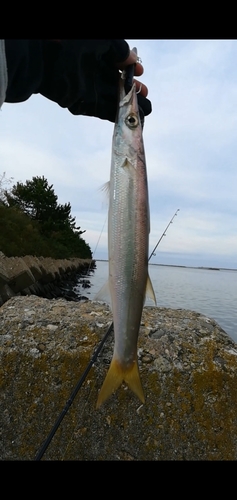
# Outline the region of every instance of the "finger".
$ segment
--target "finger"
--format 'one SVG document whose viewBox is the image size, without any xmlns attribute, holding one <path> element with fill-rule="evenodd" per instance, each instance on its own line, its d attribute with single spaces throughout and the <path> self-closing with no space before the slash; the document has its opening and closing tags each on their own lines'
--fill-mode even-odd
<svg viewBox="0 0 237 500">
<path fill-rule="evenodd" d="M 144 84 L 139 81 L 135 79 L 134 78 L 134 82 L 136 85 L 136 91 L 140 93 L 143 97 L 147 97 L 148 93 L 148 88 Z"/>
<path fill-rule="evenodd" d="M 135 68 L 134 73 L 136 76 L 140 76 L 143 74 L 144 70 L 144 69 L 141 63 L 137 62 L 137 56 L 135 52 L 131 51 L 127 59 L 121 63 L 119 63 L 117 64 L 118 68 L 122 70 L 126 68 L 126 66 L 133 64 L 135 64 Z"/>
<path fill-rule="evenodd" d="M 130 50 L 130 53 L 126 60 L 122 62 L 117 64 L 118 68 L 122 70 L 128 65 L 130 65 L 136 63 L 137 59 L 137 57 L 136 53 Z"/>
<path fill-rule="evenodd" d="M 135 66 L 134 73 L 136 76 L 140 76 L 144 73 L 144 69 L 141 63 L 137 62 Z"/>
</svg>

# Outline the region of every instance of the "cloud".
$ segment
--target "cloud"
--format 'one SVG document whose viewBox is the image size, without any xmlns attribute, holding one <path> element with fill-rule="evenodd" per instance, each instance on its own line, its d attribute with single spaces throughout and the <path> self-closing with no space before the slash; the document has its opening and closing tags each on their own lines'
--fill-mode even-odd
<svg viewBox="0 0 237 500">
<path fill-rule="evenodd" d="M 236 266 L 237 244 L 237 220 L 236 197 L 237 175 L 236 161 L 237 153 L 237 44 L 236 40 L 130 40 L 130 46 L 136 46 L 144 64 L 145 72 L 141 79 L 148 86 L 153 108 L 152 114 L 145 119 L 144 136 L 147 163 L 151 216 L 150 248 L 154 247 L 175 211 L 180 208 L 178 216 L 168 230 L 166 238 L 162 238 L 157 257 L 169 260 L 185 261 L 199 266 L 201 262 L 226 262 Z M 35 175 L 44 175 L 54 187 L 60 203 L 71 202 L 72 215 L 76 217 L 78 225 L 87 230 L 84 235 L 93 251 L 100 237 L 97 255 L 107 256 L 107 242 L 106 227 L 100 238 L 107 210 L 103 195 L 98 188 L 109 180 L 113 124 L 94 118 L 81 116 L 76 117 L 38 94 L 24 103 L 16 104 L 4 104 L 0 113 L 1 127 L 0 147 L 2 172 L 6 171 L 7 177 L 14 176 L 14 181 L 30 179 Z"/>
</svg>

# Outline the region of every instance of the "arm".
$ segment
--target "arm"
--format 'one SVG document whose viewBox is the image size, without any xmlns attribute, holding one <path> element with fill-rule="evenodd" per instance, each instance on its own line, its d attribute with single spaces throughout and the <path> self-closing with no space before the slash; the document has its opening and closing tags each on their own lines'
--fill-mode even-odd
<svg viewBox="0 0 237 500">
<path fill-rule="evenodd" d="M 90 116 L 94 116 L 114 122 L 116 113 L 119 72 L 119 67 L 123 67 L 131 57 L 129 46 L 124 40 L 5 40 L 5 44 L 8 74 L 8 83 L 6 95 L 6 102 L 21 102 L 27 99 L 34 93 L 39 93 L 63 107 L 68 108 L 71 113 L 75 115 L 81 114 Z M 151 103 L 146 97 L 146 91 L 138 95 L 139 103 L 143 110 L 146 117 L 151 111 Z M 139 76 L 143 70 L 140 64 L 137 74 Z"/>
<path fill-rule="evenodd" d="M 9 40 L 5 39 L 5 47 L 7 66 L 7 72 L 8 82 L 6 94 L 6 102 L 15 103 L 27 100 L 39 87 L 42 81 L 44 69 L 43 54 L 43 44 L 41 40 Z"/>
</svg>

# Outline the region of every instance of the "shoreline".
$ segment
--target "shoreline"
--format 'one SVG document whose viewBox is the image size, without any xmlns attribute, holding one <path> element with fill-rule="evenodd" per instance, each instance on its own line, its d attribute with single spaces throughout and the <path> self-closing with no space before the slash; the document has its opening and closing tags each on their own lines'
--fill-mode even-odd
<svg viewBox="0 0 237 500">
<path fill-rule="evenodd" d="M 170 267 L 174 267 L 192 269 L 204 270 L 223 271 L 233 271 L 237 272 L 237 268 L 229 268 L 219 267 L 195 266 L 182 265 L 168 264 L 163 264 L 153 263 L 149 263 L 150 266 L 155 266 Z M 108 260 L 106 259 L 94 259 L 95 261 L 102 262 L 108 262 Z"/>
</svg>

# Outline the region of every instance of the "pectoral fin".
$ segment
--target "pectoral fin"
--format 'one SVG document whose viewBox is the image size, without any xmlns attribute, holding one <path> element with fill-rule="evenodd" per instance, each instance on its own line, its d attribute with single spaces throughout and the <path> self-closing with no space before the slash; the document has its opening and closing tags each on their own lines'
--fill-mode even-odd
<svg viewBox="0 0 237 500">
<path fill-rule="evenodd" d="M 127 157 L 124 160 L 122 165 L 121 165 L 124 169 L 124 171 L 128 173 L 132 179 L 136 174 L 136 169 L 132 163 L 131 163 Z"/>
<path fill-rule="evenodd" d="M 105 193 L 106 197 L 109 198 L 110 188 L 110 181 L 107 182 L 100 187 L 100 191 L 104 193 Z"/>
</svg>

